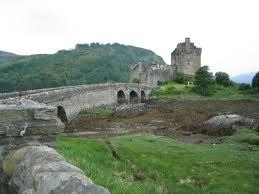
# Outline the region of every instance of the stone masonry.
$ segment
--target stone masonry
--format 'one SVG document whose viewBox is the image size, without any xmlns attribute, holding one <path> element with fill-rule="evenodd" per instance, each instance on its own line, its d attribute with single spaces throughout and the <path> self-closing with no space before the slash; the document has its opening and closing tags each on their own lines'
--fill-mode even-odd
<svg viewBox="0 0 259 194">
<path fill-rule="evenodd" d="M 181 73 L 189 75 L 194 75 L 197 70 L 201 67 L 201 55 L 202 49 L 195 46 L 193 42 L 192 44 L 190 41 L 190 38 L 185 38 L 185 42 L 181 43 L 178 44 L 176 49 L 171 53 L 171 64 L 174 68 L 177 73 Z"/>
<path fill-rule="evenodd" d="M 124 103 L 133 102 L 141 102 L 145 99 L 147 99 L 152 89 L 156 87 L 138 84 L 122 83 L 116 83 L 114 84 L 95 84 L 74 86 L 70 86 L 53 88 L 33 90 L 26 91 L 20 92 L 4 93 L 0 94 L 0 103 L 5 104 L 11 103 L 15 103 L 20 98 L 32 100 L 41 103 L 47 104 L 55 107 L 65 115 L 62 121 L 66 120 L 70 121 L 72 119 L 81 111 L 85 110 L 89 108 L 108 105 L 116 104 L 120 99 L 118 98 L 122 96 Z"/>
<path fill-rule="evenodd" d="M 162 82 L 174 79 L 177 73 L 182 73 L 188 75 L 194 75 L 197 70 L 201 67 L 201 55 L 202 49 L 197 47 L 192 43 L 190 42 L 190 38 L 185 38 L 185 42 L 178 44 L 176 48 L 171 54 L 171 65 L 166 65 L 154 64 L 148 67 L 146 67 L 140 63 L 130 65 L 130 82 L 137 82 L 141 84 L 144 84 L 152 86 L 157 86 L 159 82 Z"/>
<path fill-rule="evenodd" d="M 74 193 L 79 194 L 108 194 L 109 192 L 104 188 L 94 184 L 89 178 L 85 176 L 82 170 L 66 162 L 64 158 L 55 151 L 57 135 L 64 130 L 64 125 L 57 116 L 57 108 L 49 105 L 40 104 L 30 100 L 20 100 L 13 104 L 1 104 L 0 107 L 0 194 L 46 194 L 50 193 L 55 194 L 70 194 Z"/>
</svg>

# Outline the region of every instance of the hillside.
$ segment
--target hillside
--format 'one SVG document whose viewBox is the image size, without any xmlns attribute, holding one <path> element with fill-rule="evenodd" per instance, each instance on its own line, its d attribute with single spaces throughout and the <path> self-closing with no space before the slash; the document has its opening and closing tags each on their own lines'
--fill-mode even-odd
<svg viewBox="0 0 259 194">
<path fill-rule="evenodd" d="M 15 58 L 16 57 L 18 56 L 15 54 L 3 51 L 0 51 L 0 63 L 3 63 L 11 60 Z"/>
<path fill-rule="evenodd" d="M 147 65 L 148 64 L 156 63 L 165 64 L 162 58 L 149 50 L 132 46 L 128 46 L 116 43 L 114 44 L 106 44 L 93 43 L 89 44 L 78 44 L 74 49 L 68 50 L 61 50 L 54 54 L 43 54 L 27 56 L 19 56 L 14 60 L 0 64 L 0 92 L 8 92 L 18 90 L 27 90 L 31 89 L 53 87 L 69 85 L 87 84 L 96 83 L 103 83 L 111 81 L 120 82 L 127 82 L 129 79 L 129 72 L 128 65 L 133 63 L 142 62 Z"/>
<path fill-rule="evenodd" d="M 253 72 L 249 73 L 246 73 L 235 76 L 230 79 L 237 83 L 244 83 L 251 84 L 253 78 L 256 73 L 257 72 Z"/>
</svg>

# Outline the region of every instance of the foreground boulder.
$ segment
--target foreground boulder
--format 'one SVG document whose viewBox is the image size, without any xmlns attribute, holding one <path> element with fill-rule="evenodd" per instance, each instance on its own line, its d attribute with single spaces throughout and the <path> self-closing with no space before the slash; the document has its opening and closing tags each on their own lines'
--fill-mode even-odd
<svg viewBox="0 0 259 194">
<path fill-rule="evenodd" d="M 5 158 L 3 165 L 3 169 L 4 173 L 10 177 L 9 185 L 13 190 L 17 190 L 19 194 L 45 194 L 49 193 L 54 194 L 69 194 L 73 193 L 80 194 L 96 193 L 105 194 L 109 193 L 107 190 L 101 187 L 94 184 L 91 179 L 85 176 L 82 170 L 66 162 L 62 156 L 57 153 L 54 149 L 46 146 L 28 146 L 19 149 L 8 154 Z"/>
<path fill-rule="evenodd" d="M 53 149 L 56 147 L 56 138 L 59 133 L 64 131 L 64 125 L 57 116 L 57 111 L 55 107 L 37 103 L 30 100 L 20 100 L 14 104 L 1 104 L 0 107 L 0 193 L 3 194 L 86 194 L 109 194 L 108 190 L 93 183 L 92 180 L 85 176 L 82 170 L 66 162 L 64 158 Z"/>
<path fill-rule="evenodd" d="M 258 130 L 258 127 L 254 119 L 247 118 L 239 115 L 220 115 L 218 116 L 212 117 L 212 118 L 205 122 L 203 128 L 204 128 L 204 132 L 209 135 L 222 135 L 220 136 L 228 135 L 232 135 L 240 126 L 244 126 L 250 128 L 254 130 Z"/>
</svg>

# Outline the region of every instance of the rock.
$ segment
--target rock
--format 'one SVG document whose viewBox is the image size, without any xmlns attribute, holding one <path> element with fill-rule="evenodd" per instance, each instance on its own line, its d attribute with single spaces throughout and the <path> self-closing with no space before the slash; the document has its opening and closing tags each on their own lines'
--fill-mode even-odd
<svg viewBox="0 0 259 194">
<path fill-rule="evenodd" d="M 204 123 L 205 132 L 210 135 L 231 135 L 241 126 L 245 126 L 254 130 L 257 130 L 258 127 L 254 119 L 246 118 L 242 116 L 238 115 L 221 115 L 213 117 Z"/>
<path fill-rule="evenodd" d="M 135 115 L 139 115 L 147 111 L 147 107 L 145 103 L 141 103 L 137 104 L 124 104 L 117 106 L 112 109 L 115 114 L 117 113 L 118 114 Z"/>
<path fill-rule="evenodd" d="M 3 171 L 5 174 L 6 175 L 10 177 L 13 175 L 21 161 L 24 157 L 25 153 L 29 151 L 27 150 L 31 148 L 29 147 L 24 147 L 16 151 L 14 151 L 8 154 L 5 158 L 3 164 Z"/>
<path fill-rule="evenodd" d="M 82 170 L 66 162 L 62 156 L 57 153 L 54 149 L 46 146 L 27 146 L 29 147 L 24 147 L 10 154 L 5 158 L 4 163 L 3 169 L 5 173 L 12 177 L 11 178 L 8 184 L 9 184 L 11 188 L 16 188 L 17 192 L 21 194 L 49 194 L 47 193 L 56 194 L 69 194 L 74 193 L 79 194 L 96 193 L 105 194 L 110 193 L 105 189 L 94 184 L 91 179 L 85 176 Z"/>
<path fill-rule="evenodd" d="M 64 125 L 57 116 L 57 112 L 55 107 L 37 103 L 30 100 L 21 100 L 14 104 L 4 104 L 0 105 L 0 193 L 21 194 L 85 194 L 96 193 L 105 194 L 110 193 L 105 188 L 95 185 L 92 180 L 85 176 L 82 170 L 66 162 L 64 158 L 51 147 L 55 147 L 56 139 L 57 135 L 64 130 Z"/>
<path fill-rule="evenodd" d="M 21 100 L 14 104 L 4 104 L 0 105 L 0 134 L 6 136 L 13 137 L 37 135 L 46 135 L 57 134 L 64 131 L 64 125 L 57 116 L 57 112 L 56 107 L 50 106 L 43 104 L 37 103 L 30 100 Z"/>
</svg>

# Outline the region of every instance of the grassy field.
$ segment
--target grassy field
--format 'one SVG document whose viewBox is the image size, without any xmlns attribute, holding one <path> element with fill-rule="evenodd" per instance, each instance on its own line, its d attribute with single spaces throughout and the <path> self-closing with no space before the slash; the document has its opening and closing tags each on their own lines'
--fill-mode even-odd
<svg viewBox="0 0 259 194">
<path fill-rule="evenodd" d="M 195 93 L 192 88 L 195 86 L 191 85 L 188 85 L 180 84 L 170 81 L 172 82 L 166 82 L 168 83 L 162 85 L 159 91 L 155 91 L 151 93 L 153 94 L 151 95 L 164 98 L 177 99 L 214 99 L 231 100 L 248 99 L 259 100 L 259 94 L 254 92 L 251 90 L 244 92 L 245 91 L 240 91 L 237 86 L 229 87 L 216 86 L 216 90 L 213 96 L 207 97 L 202 96 Z"/>
<path fill-rule="evenodd" d="M 243 128 L 238 131 L 234 136 L 224 138 L 225 143 L 213 145 L 209 144 L 187 144 L 171 139 L 157 136 L 137 135 L 123 136 L 111 138 L 109 140 L 120 155 L 121 159 L 116 159 L 112 154 L 106 143 L 101 139 L 91 139 L 60 137 L 58 142 L 59 144 L 59 151 L 67 160 L 80 168 L 98 184 L 103 186 L 109 189 L 111 193 L 116 193 L 120 194 L 133 193 L 147 194 L 156 193 L 214 193 L 221 194 L 238 193 L 242 194 L 249 193 L 259 193 L 258 181 L 259 179 L 259 146 L 259 134 Z M 137 169 L 141 176 L 141 180 L 136 179 L 135 173 L 133 169 Z"/>
</svg>

